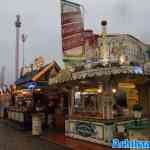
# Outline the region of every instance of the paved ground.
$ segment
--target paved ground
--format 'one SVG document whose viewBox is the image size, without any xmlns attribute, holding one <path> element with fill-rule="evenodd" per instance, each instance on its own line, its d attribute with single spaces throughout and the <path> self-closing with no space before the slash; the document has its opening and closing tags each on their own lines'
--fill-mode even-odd
<svg viewBox="0 0 150 150">
<path fill-rule="evenodd" d="M 0 119 L 0 150 L 70 150 L 66 148 L 49 142 L 49 143 L 45 141 L 40 140 L 38 137 L 35 137 L 31 136 L 31 133 L 24 131 L 18 131 L 15 129 L 9 126 L 2 121 Z"/>
<path fill-rule="evenodd" d="M 77 140 L 72 138 L 66 137 L 62 132 L 62 134 L 51 131 L 48 132 L 45 132 L 49 134 L 46 135 L 46 134 L 42 136 L 41 135 L 41 139 L 49 141 L 53 141 L 53 142 L 58 144 L 60 145 L 64 145 L 74 150 L 115 150 L 110 147 L 102 145 L 92 143 L 80 140 Z M 116 149 L 119 150 L 125 150 L 123 149 Z M 126 150 L 128 150 L 127 148 Z"/>
<path fill-rule="evenodd" d="M 31 132 L 24 131 L 20 131 L 12 127 L 11 123 L 10 123 L 6 121 L 0 120 L 0 150 L 112 150 L 112 148 L 102 146 L 95 144 L 94 144 L 87 142 L 71 139 L 66 138 L 59 136 L 57 136 L 50 134 L 52 136 L 46 136 L 46 139 L 41 138 L 37 137 L 33 137 L 31 134 Z M 65 146 L 60 146 L 59 144 L 63 145 L 67 145 L 67 147 Z M 58 144 L 53 144 L 58 142 L 56 141 L 59 141 Z M 67 148 L 68 146 L 72 149 Z M 116 150 L 121 150 L 119 149 L 118 149 Z"/>
</svg>

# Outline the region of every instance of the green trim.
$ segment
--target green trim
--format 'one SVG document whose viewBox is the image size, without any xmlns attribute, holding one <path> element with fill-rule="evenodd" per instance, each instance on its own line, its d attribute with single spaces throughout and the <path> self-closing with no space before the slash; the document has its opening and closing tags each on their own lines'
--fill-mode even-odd
<svg viewBox="0 0 150 150">
<path fill-rule="evenodd" d="M 84 50 L 84 46 L 81 53 L 82 54 L 80 54 L 76 56 L 69 54 L 65 54 L 65 50 L 63 53 L 64 53 L 64 57 L 76 57 L 74 58 L 79 57 L 85 57 L 84 53 L 85 55 Z"/>
<path fill-rule="evenodd" d="M 63 0 L 61 1 L 69 4 L 72 6 L 72 5 L 81 6 L 80 4 L 66 0 Z"/>
<path fill-rule="evenodd" d="M 133 111 L 142 111 L 143 109 L 142 105 L 138 104 L 135 104 L 133 107 Z"/>
<path fill-rule="evenodd" d="M 103 123 L 106 125 L 113 125 L 115 123 L 113 121 L 109 120 Z"/>
<path fill-rule="evenodd" d="M 76 57 L 74 58 L 79 57 L 84 57 L 84 53 L 82 52 L 83 53 L 76 56 L 67 54 L 64 53 L 64 57 Z"/>
<path fill-rule="evenodd" d="M 150 128 L 150 121 L 136 120 L 135 120 L 131 122 L 126 124 L 125 127 L 127 130 L 132 129 L 139 129 L 137 130 L 141 129 L 143 129 L 147 128 L 145 129 Z"/>
<path fill-rule="evenodd" d="M 64 56 L 63 61 L 67 62 L 68 61 L 83 61 L 87 58 L 83 57 L 65 57 Z"/>
<path fill-rule="evenodd" d="M 69 59 L 73 59 L 71 58 L 78 59 L 84 58 L 86 57 L 82 54 L 77 56 L 69 55 L 65 55 L 65 53 L 63 57 Z"/>
</svg>

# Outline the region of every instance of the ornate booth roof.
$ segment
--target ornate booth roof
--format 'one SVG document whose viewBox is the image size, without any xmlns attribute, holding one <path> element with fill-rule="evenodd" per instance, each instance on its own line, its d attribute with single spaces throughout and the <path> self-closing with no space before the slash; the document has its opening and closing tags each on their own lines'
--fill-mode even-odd
<svg viewBox="0 0 150 150">
<path fill-rule="evenodd" d="M 116 67 L 118 66 L 110 67 L 101 67 L 86 69 L 84 69 L 80 71 L 72 71 L 65 69 L 60 72 L 56 77 L 49 79 L 49 85 L 59 84 L 71 81 L 80 80 L 82 80 L 90 78 L 106 76 L 114 75 L 116 76 L 121 74 L 124 75 L 138 75 L 145 76 L 150 75 L 150 64 L 145 64 L 144 67 L 134 66 L 122 66 Z"/>
</svg>

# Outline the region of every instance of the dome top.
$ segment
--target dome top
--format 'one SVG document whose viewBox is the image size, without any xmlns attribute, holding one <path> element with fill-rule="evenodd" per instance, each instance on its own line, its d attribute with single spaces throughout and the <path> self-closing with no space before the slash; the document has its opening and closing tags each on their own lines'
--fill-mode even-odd
<svg viewBox="0 0 150 150">
<path fill-rule="evenodd" d="M 102 20 L 101 23 L 102 26 L 106 26 L 107 25 L 107 21 L 106 20 Z"/>
</svg>

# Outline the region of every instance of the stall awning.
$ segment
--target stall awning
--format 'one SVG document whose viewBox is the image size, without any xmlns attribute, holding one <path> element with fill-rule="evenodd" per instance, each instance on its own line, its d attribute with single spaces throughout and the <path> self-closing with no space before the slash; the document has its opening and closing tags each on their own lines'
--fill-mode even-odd
<svg viewBox="0 0 150 150">
<path fill-rule="evenodd" d="M 28 87 L 28 85 L 32 85 L 33 84 L 35 86 L 34 84 L 36 84 L 36 87 L 48 87 L 48 79 L 55 74 L 56 74 L 61 70 L 58 64 L 54 61 L 53 63 L 48 64 L 44 66 L 39 70 L 34 70 L 31 72 L 26 73 L 24 76 L 22 76 L 15 82 L 17 87 Z"/>
<path fill-rule="evenodd" d="M 72 72 L 68 70 L 64 70 L 61 72 L 54 78 L 49 79 L 49 85 L 51 85 L 61 83 L 67 82 L 75 80 L 82 80 L 95 77 L 100 77 L 105 76 L 116 75 L 114 76 L 122 74 L 123 75 L 142 75 L 140 76 L 150 75 L 150 67 L 146 66 L 142 67 L 138 66 L 113 66 L 111 67 L 101 67 L 86 69 L 84 69 L 80 71 L 76 71 Z"/>
</svg>

